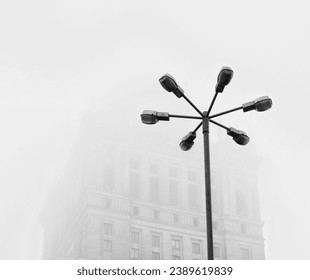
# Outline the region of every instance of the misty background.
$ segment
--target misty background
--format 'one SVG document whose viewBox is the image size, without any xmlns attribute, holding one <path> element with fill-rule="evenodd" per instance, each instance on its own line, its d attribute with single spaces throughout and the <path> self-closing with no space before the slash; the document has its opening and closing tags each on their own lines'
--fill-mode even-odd
<svg viewBox="0 0 310 280">
<path fill-rule="evenodd" d="M 212 98 L 218 73 L 222 66 L 230 66 L 234 71 L 233 80 L 219 96 L 213 109 L 214 113 L 237 107 L 260 96 L 267 95 L 273 100 L 273 109 L 264 113 L 251 112 L 246 114 L 236 112 L 220 118 L 219 122 L 246 131 L 251 140 L 247 147 L 254 146 L 261 161 L 258 176 L 262 217 L 265 222 L 264 230 L 266 259 L 310 259 L 310 231 L 309 216 L 310 212 L 308 175 L 310 150 L 308 124 L 309 88 L 308 84 L 310 39 L 309 34 L 310 21 L 306 1 L 285 2 L 281 1 L 136 1 L 63 0 L 57 1 L 5 1 L 0 3 L 0 129 L 0 259 L 40 259 L 43 241 L 43 234 L 39 219 L 42 208 L 48 199 L 47 195 L 57 184 L 70 157 L 70 153 L 84 115 L 95 106 L 100 105 L 111 122 L 107 135 L 130 124 L 131 129 L 126 134 L 146 139 L 151 128 L 159 134 L 171 131 L 177 121 L 150 127 L 142 126 L 139 115 L 146 108 L 178 114 L 196 114 L 186 102 L 163 90 L 157 80 L 167 72 L 173 75 L 191 100 L 202 110 L 206 110 Z M 183 121 L 185 127 L 176 129 L 175 145 L 178 150 L 179 139 L 195 127 L 196 121 Z M 215 142 L 222 132 L 216 127 L 212 127 L 211 141 Z M 203 145 L 198 133 L 196 145 Z"/>
</svg>

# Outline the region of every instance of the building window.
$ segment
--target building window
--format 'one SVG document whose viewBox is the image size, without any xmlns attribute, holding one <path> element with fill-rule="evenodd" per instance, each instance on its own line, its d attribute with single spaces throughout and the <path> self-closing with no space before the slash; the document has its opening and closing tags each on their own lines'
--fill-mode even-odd
<svg viewBox="0 0 310 280">
<path fill-rule="evenodd" d="M 149 180 L 150 194 L 150 200 L 153 202 L 159 202 L 159 177 L 153 176 L 151 176 Z"/>
<path fill-rule="evenodd" d="M 158 235 L 152 235 L 152 247 L 159 248 L 160 246 L 160 236 Z"/>
<path fill-rule="evenodd" d="M 135 158 L 131 158 L 130 161 L 129 166 L 131 170 L 134 170 L 139 171 L 140 169 L 140 162 L 139 160 Z"/>
<path fill-rule="evenodd" d="M 220 213 L 221 211 L 221 200 L 220 193 L 218 189 L 216 187 L 212 186 L 211 190 L 212 208 L 213 213 Z"/>
<path fill-rule="evenodd" d="M 158 252 L 152 252 L 152 259 L 155 260 L 160 260 L 160 253 Z"/>
<path fill-rule="evenodd" d="M 213 247 L 214 253 L 214 257 L 218 259 L 220 258 L 220 247 L 219 246 L 215 246 Z"/>
<path fill-rule="evenodd" d="M 103 187 L 105 190 L 112 190 L 114 187 L 114 170 L 112 166 L 110 164 L 106 163 L 104 166 L 103 174 L 104 178 Z"/>
<path fill-rule="evenodd" d="M 113 231 L 113 225 L 108 223 L 104 223 L 103 226 L 103 233 L 106 235 L 112 235 Z"/>
<path fill-rule="evenodd" d="M 175 166 L 169 166 L 168 172 L 168 176 L 172 178 L 177 178 L 178 176 L 178 168 Z"/>
<path fill-rule="evenodd" d="M 173 238 L 172 241 L 172 250 L 180 251 L 181 243 L 182 242 L 178 239 Z"/>
<path fill-rule="evenodd" d="M 104 251 L 111 252 L 112 250 L 112 241 L 110 240 L 104 240 L 103 245 L 103 249 Z"/>
<path fill-rule="evenodd" d="M 179 214 L 173 214 L 173 222 L 175 223 L 179 223 L 180 218 L 179 220 Z"/>
<path fill-rule="evenodd" d="M 241 259 L 244 260 L 249 260 L 250 258 L 250 252 L 248 248 L 241 248 Z"/>
<path fill-rule="evenodd" d="M 159 164 L 155 162 L 150 162 L 149 167 L 149 172 L 152 174 L 158 175 L 159 173 Z"/>
<path fill-rule="evenodd" d="M 139 256 L 140 250 L 136 248 L 131 248 L 130 253 L 130 259 L 134 260 L 138 260 L 139 258 Z"/>
<path fill-rule="evenodd" d="M 241 233 L 246 233 L 246 225 L 244 224 L 240 224 Z"/>
<path fill-rule="evenodd" d="M 200 202 L 199 198 L 200 198 L 198 190 L 198 185 L 196 184 L 189 184 L 188 186 L 188 190 L 189 196 L 188 194 L 189 200 L 189 207 L 193 209 L 196 209 L 200 207 Z"/>
<path fill-rule="evenodd" d="M 195 227 L 199 227 L 199 219 L 197 217 L 193 217 L 193 226 Z"/>
<path fill-rule="evenodd" d="M 180 256 L 176 255 L 172 255 L 172 260 L 179 260 L 182 258 Z"/>
<path fill-rule="evenodd" d="M 195 254 L 201 254 L 201 243 L 199 242 L 192 242 L 192 253 Z"/>
<path fill-rule="evenodd" d="M 131 232 L 131 242 L 135 244 L 139 244 L 140 242 L 140 236 L 139 232 Z"/>
<path fill-rule="evenodd" d="M 213 231 L 218 231 L 218 222 L 214 221 L 212 223 L 212 227 Z"/>
<path fill-rule="evenodd" d="M 179 206 L 179 190 L 178 181 L 174 180 L 169 180 L 169 201 L 171 206 Z"/>
<path fill-rule="evenodd" d="M 161 213 L 157 210 L 153 210 L 153 219 L 155 220 L 159 220 L 160 214 Z"/>
<path fill-rule="evenodd" d="M 196 171 L 192 170 L 188 171 L 188 180 L 194 182 L 198 182 L 198 175 Z"/>
<path fill-rule="evenodd" d="M 133 208 L 133 214 L 134 216 L 138 216 L 139 214 L 139 208 L 135 206 Z"/>
<path fill-rule="evenodd" d="M 105 208 L 110 209 L 112 206 L 112 200 L 107 198 L 105 200 Z"/>
<path fill-rule="evenodd" d="M 247 216 L 248 212 L 246 201 L 245 189 L 239 187 L 236 191 L 235 195 L 236 197 L 236 210 L 238 215 L 240 215 Z"/>
<path fill-rule="evenodd" d="M 139 173 L 134 172 L 130 172 L 129 175 L 129 194 L 133 197 L 141 198 L 140 197 L 140 177 Z"/>
</svg>

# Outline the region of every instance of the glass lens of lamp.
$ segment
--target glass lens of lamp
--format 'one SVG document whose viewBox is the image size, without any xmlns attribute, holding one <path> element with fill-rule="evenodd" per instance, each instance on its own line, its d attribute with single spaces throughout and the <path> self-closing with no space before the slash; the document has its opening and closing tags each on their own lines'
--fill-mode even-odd
<svg viewBox="0 0 310 280">
<path fill-rule="evenodd" d="M 164 89 L 169 92 L 172 92 L 179 98 L 183 97 L 184 93 L 184 90 L 179 86 L 171 75 L 167 73 L 167 74 L 160 78 L 159 81 Z"/>
<path fill-rule="evenodd" d="M 271 108 L 272 106 L 272 100 L 269 98 L 265 98 L 267 99 L 260 100 L 255 103 L 255 110 L 259 112 L 265 111 Z"/>
<path fill-rule="evenodd" d="M 158 122 L 158 118 L 157 120 L 156 116 L 148 114 L 142 114 L 141 117 L 142 122 L 145 124 L 155 124 Z"/>
<path fill-rule="evenodd" d="M 171 75 L 167 73 L 168 74 L 166 74 L 162 77 L 159 79 L 159 81 L 164 89 L 168 91 L 169 92 L 171 92 L 177 89 L 177 85 L 174 79 Z"/>
<path fill-rule="evenodd" d="M 194 144 L 194 142 L 192 141 L 188 141 L 184 140 L 186 141 L 181 141 L 179 145 L 180 147 L 183 151 L 187 151 L 191 149 Z"/>
<path fill-rule="evenodd" d="M 229 67 L 222 67 L 222 68 L 218 76 L 218 80 L 217 78 L 218 83 L 219 83 L 225 86 L 229 84 L 233 76 L 233 70 Z"/>
<path fill-rule="evenodd" d="M 241 134 L 234 136 L 233 139 L 236 143 L 240 145 L 244 145 L 248 144 L 250 139 L 247 135 Z"/>
</svg>

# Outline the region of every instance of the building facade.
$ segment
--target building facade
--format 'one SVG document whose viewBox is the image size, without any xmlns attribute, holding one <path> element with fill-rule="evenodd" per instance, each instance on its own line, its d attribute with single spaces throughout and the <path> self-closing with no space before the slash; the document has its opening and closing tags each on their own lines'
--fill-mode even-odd
<svg viewBox="0 0 310 280">
<path fill-rule="evenodd" d="M 110 137 L 97 133 L 107 126 L 92 120 L 86 120 L 72 150 L 71 160 L 58 187 L 51 193 L 41 217 L 41 222 L 44 229 L 44 259 L 201 259 L 207 259 L 204 183 L 202 150 L 197 147 L 186 153 L 178 149 L 167 140 L 164 149 L 160 143 L 163 139 L 150 140 L 146 133 L 144 141 L 135 139 L 123 141 L 124 137 L 120 134 Z M 257 182 L 256 178 L 259 162 L 253 148 L 235 147 L 234 142 L 221 140 L 211 146 L 211 168 L 214 253 L 215 259 L 264 259 L 263 223 L 260 216 Z"/>
</svg>

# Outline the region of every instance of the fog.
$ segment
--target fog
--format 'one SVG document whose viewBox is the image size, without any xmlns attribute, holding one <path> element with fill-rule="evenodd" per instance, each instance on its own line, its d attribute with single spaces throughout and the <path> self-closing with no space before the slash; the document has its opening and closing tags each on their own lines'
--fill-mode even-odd
<svg viewBox="0 0 310 280">
<path fill-rule="evenodd" d="M 235 112 L 220 118 L 220 123 L 246 131 L 252 141 L 243 149 L 255 149 L 261 163 L 257 171 L 261 214 L 264 222 L 265 251 L 267 259 L 310 259 L 310 225 L 308 221 L 310 213 L 308 175 L 310 148 L 310 134 L 307 128 L 309 96 L 308 84 L 310 39 L 308 35 L 310 24 L 306 1 L 285 2 L 281 1 L 221 1 L 217 3 L 209 1 L 73 1 L 61 0 L 48 3 L 40 1 L 7 1 L 0 5 L 1 42 L 0 47 L 0 125 L 1 129 L 0 162 L 1 169 L 0 184 L 0 259 L 42 259 L 43 230 L 39 220 L 47 203 L 54 203 L 49 195 L 59 184 L 73 155 L 72 150 L 85 124 L 85 117 L 92 111 L 101 112 L 107 127 L 97 134 L 116 135 L 121 131 L 129 137 L 147 140 L 152 135 L 175 134 L 175 143 L 168 143 L 177 150 L 180 138 L 196 127 L 197 122 L 190 120 L 176 120 L 148 127 L 141 124 L 139 115 L 146 109 L 169 112 L 175 114 L 196 114 L 187 103 L 162 89 L 157 79 L 167 72 L 173 75 L 191 100 L 202 110 L 206 110 L 212 98 L 218 72 L 222 66 L 230 66 L 234 71 L 234 77 L 223 93 L 218 96 L 213 112 L 220 112 L 240 105 L 261 96 L 268 95 L 273 101 L 273 109 L 264 113 L 250 112 L 246 114 Z M 225 135 L 219 127 L 212 126 L 210 134 L 212 144 Z M 201 133 L 197 133 L 194 149 L 202 145 Z M 186 156 L 190 158 L 191 149 Z"/>
</svg>

